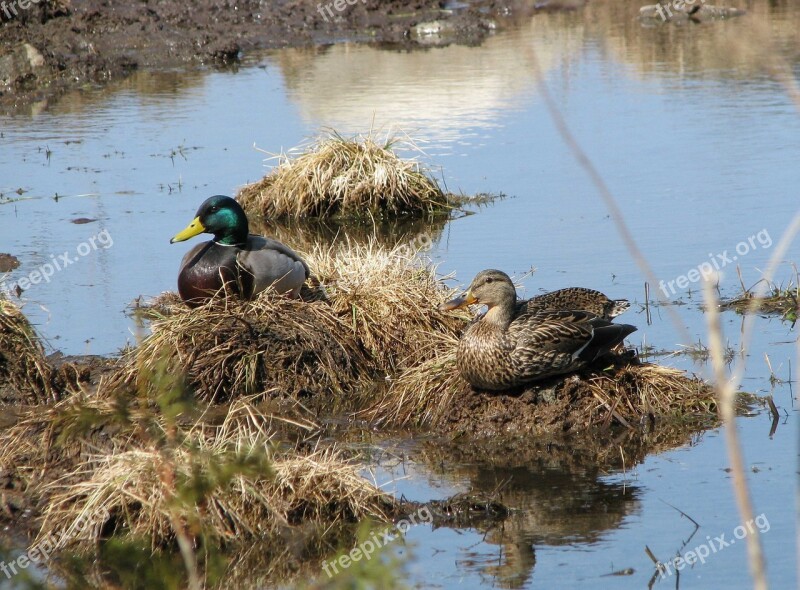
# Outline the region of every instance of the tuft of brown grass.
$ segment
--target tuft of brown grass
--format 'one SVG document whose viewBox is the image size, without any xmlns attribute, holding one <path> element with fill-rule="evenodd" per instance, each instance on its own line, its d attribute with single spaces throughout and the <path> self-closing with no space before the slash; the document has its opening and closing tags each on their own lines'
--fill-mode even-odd
<svg viewBox="0 0 800 590">
<path fill-rule="evenodd" d="M 437 183 L 415 159 L 402 159 L 395 152 L 396 147 L 420 151 L 409 139 L 389 136 L 381 143 L 372 134 L 345 138 L 332 131 L 313 142 L 275 156 L 279 163 L 263 179 L 240 189 L 237 199 L 248 214 L 270 218 L 297 217 L 393 217 L 411 214 L 431 214 L 449 209 L 447 197 Z"/>
<path fill-rule="evenodd" d="M 791 285 L 785 288 L 770 283 L 767 293 L 762 296 L 755 293 L 753 289 L 743 290 L 741 294 L 732 299 L 720 303 L 721 310 L 733 310 L 737 313 L 743 314 L 750 313 L 761 313 L 771 315 L 780 315 L 782 319 L 793 323 L 797 321 L 800 304 L 800 287 Z"/>
<path fill-rule="evenodd" d="M 23 401 L 28 403 L 45 402 L 54 399 L 58 395 L 53 383 L 56 372 L 45 358 L 44 349 L 38 336 L 28 320 L 16 305 L 0 295 L 0 400 L 18 402 Z M 4 385 L 10 386 L 11 391 L 3 392 Z"/>
<path fill-rule="evenodd" d="M 455 333 L 445 333 L 437 336 L 432 347 L 437 352 L 428 359 L 408 367 L 391 382 L 381 398 L 363 410 L 359 415 L 369 421 L 391 427 L 428 426 L 435 427 L 443 421 L 459 398 L 470 394 L 470 387 L 460 376 L 456 367 L 456 350 L 458 339 Z"/>
<path fill-rule="evenodd" d="M 717 419 L 716 397 L 712 386 L 703 380 L 687 375 L 684 371 L 649 363 L 616 365 L 609 370 L 590 377 L 586 383 L 591 398 L 587 397 L 587 418 L 594 425 L 604 425 L 612 420 L 623 425 L 634 425 L 648 417 L 684 420 Z"/>
<path fill-rule="evenodd" d="M 453 296 L 454 290 L 446 288 L 437 277 L 434 269 L 421 263 L 418 253 L 401 244 L 393 247 L 385 247 L 372 240 L 365 244 L 348 241 L 334 248 L 316 248 L 307 254 L 307 260 L 325 286 L 331 307 L 368 355 L 378 370 L 389 375 L 437 355 L 442 335 L 455 335 L 469 316 L 469 311 L 445 313 L 439 311 L 438 306 Z"/>
<path fill-rule="evenodd" d="M 126 356 L 123 368 L 100 386 L 113 391 L 121 386 L 146 395 L 154 387 L 150 377 L 161 363 L 166 362 L 170 373 L 187 375 L 189 385 L 200 399 L 218 401 L 277 389 L 294 397 L 313 393 L 338 394 L 360 382 L 369 372 L 370 367 L 357 345 L 330 305 L 322 301 L 308 303 L 284 298 L 268 290 L 253 301 L 242 301 L 236 298 L 215 298 L 197 309 L 170 305 L 168 315 L 162 315 L 153 308 L 152 334 Z"/>
<path fill-rule="evenodd" d="M 154 547 L 173 545 L 180 534 L 223 542 L 241 542 L 254 539 L 281 547 L 285 542 L 285 534 L 311 524 L 318 526 L 322 535 L 336 526 L 368 518 L 386 521 L 395 506 L 393 499 L 359 475 L 359 465 L 346 459 L 341 450 L 331 446 L 304 450 L 282 441 L 273 426 L 277 419 L 245 401 L 233 403 L 221 425 L 196 422 L 174 448 L 131 445 L 122 450 L 88 456 L 71 474 L 47 485 L 43 495 L 49 498 L 38 538 L 42 539 L 56 533 L 82 547 L 98 542 L 102 533 L 128 534 L 149 539 Z"/>
</svg>

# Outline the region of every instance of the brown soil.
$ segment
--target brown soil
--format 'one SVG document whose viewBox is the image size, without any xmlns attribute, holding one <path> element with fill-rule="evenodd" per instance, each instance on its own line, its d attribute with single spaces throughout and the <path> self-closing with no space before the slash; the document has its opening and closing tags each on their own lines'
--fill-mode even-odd
<svg viewBox="0 0 800 590">
<path fill-rule="evenodd" d="M 139 1 L 97 0 L 7 0 L 0 8 L 0 109 L 9 110 L 72 88 L 121 78 L 136 69 L 223 64 L 237 61 L 257 49 L 291 46 L 323 45 L 343 40 L 396 44 L 407 46 L 454 43 L 478 43 L 511 16 L 517 17 L 535 11 L 533 0 L 474 0 L 455 10 L 442 8 L 448 3 L 438 0 L 416 0 L 408 3 L 395 0 L 242 0 L 184 2 L 179 0 Z M 435 22 L 439 35 L 417 34 L 416 24 Z"/>
</svg>

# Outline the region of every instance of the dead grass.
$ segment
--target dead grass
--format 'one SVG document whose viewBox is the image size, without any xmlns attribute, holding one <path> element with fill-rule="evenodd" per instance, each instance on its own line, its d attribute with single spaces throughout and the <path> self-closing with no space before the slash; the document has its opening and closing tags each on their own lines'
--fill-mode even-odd
<svg viewBox="0 0 800 590">
<path fill-rule="evenodd" d="M 342 452 L 333 446 L 302 449 L 279 436 L 273 424 L 279 420 L 245 400 L 234 403 L 220 425 L 199 421 L 180 433 L 174 446 L 131 445 L 117 451 L 90 455 L 62 479 L 45 485 L 41 492 L 48 500 L 38 539 L 57 533 L 79 545 L 88 546 L 98 541 L 102 533 L 128 534 L 152 540 L 153 547 L 172 545 L 183 531 L 189 538 L 241 543 L 251 539 L 268 540 L 278 547 L 283 544 L 283 535 L 312 522 L 323 530 L 369 517 L 386 521 L 395 502 L 360 475 L 358 465 L 346 459 Z"/>
<path fill-rule="evenodd" d="M 773 315 L 779 315 L 783 319 L 792 323 L 796 322 L 800 308 L 800 289 L 795 285 L 790 285 L 786 288 L 770 283 L 769 291 L 766 295 L 757 298 L 753 289 L 743 290 L 741 294 L 734 298 L 720 303 L 723 310 L 731 309 L 738 313 L 745 314 L 752 310 L 758 313 Z M 751 309 L 755 298 L 757 300 L 756 307 Z"/>
<path fill-rule="evenodd" d="M 50 401 L 58 395 L 53 382 L 56 373 L 45 358 L 44 349 L 38 336 L 28 320 L 17 306 L 0 295 L 0 401 L 33 403 Z M 10 387 L 10 391 L 4 391 L 6 387 Z"/>
<path fill-rule="evenodd" d="M 294 217 L 393 217 L 410 214 L 431 214 L 449 209 L 447 198 L 436 182 L 416 160 L 404 160 L 395 153 L 396 148 L 410 149 L 419 153 L 419 149 L 407 138 L 389 136 L 381 142 L 372 134 L 345 138 L 332 130 L 314 142 L 275 156 L 279 163 L 261 180 L 242 188 L 236 197 L 249 215 L 271 218 Z"/>
<path fill-rule="evenodd" d="M 166 362 L 169 372 L 187 375 L 190 386 L 199 398 L 218 402 L 250 394 L 269 392 L 276 389 L 291 396 L 300 397 L 315 394 L 340 394 L 369 376 L 370 366 L 348 329 L 330 306 L 322 301 L 310 303 L 290 300 L 271 293 L 265 293 L 254 301 L 218 298 L 194 310 L 181 306 L 169 305 L 166 315 L 150 310 L 156 318 L 152 325 L 152 334 L 126 356 L 123 368 L 101 385 L 101 389 L 117 390 L 120 386 L 147 396 L 152 393 L 153 385 L 150 376 L 160 363 Z"/>
<path fill-rule="evenodd" d="M 368 355 L 378 370 L 390 375 L 408 366 L 415 365 L 437 354 L 442 335 L 455 335 L 470 315 L 466 310 L 459 314 L 439 312 L 438 305 L 452 297 L 454 291 L 445 287 L 436 276 L 434 269 L 422 263 L 416 252 L 401 245 L 389 248 L 380 245 L 374 240 L 363 244 L 348 241 L 337 248 L 316 248 L 307 254 L 307 259 L 327 290 L 331 307 Z"/>
</svg>

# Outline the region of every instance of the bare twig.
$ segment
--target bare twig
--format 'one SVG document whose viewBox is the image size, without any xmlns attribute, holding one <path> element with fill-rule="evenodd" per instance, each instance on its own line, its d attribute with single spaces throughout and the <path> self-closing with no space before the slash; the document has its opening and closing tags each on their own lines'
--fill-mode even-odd
<svg viewBox="0 0 800 590">
<path fill-rule="evenodd" d="M 753 509 L 747 485 L 744 464 L 735 421 L 736 417 L 734 403 L 736 392 L 740 379 L 738 370 L 730 379 L 726 377 L 723 338 L 718 307 L 718 299 L 713 287 L 712 277 L 707 277 L 703 282 L 709 333 L 709 345 L 719 399 L 720 414 L 724 424 L 725 436 L 732 472 L 735 498 L 743 522 L 753 522 Z M 764 590 L 768 588 L 761 542 L 758 534 L 751 534 L 746 537 L 750 569 L 756 590 Z M 737 369 L 745 363 L 740 360 L 737 364 Z"/>
</svg>

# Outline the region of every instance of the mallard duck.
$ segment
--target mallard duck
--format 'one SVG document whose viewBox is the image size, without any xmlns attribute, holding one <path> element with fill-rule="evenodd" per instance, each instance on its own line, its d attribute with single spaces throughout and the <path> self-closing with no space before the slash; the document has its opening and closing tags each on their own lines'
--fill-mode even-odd
<svg viewBox="0 0 800 590">
<path fill-rule="evenodd" d="M 509 276 L 502 271 L 490 269 L 479 272 L 463 295 L 444 304 L 440 308 L 445 311 L 476 303 L 488 306 L 486 314 L 470 325 L 462 336 L 457 349 L 457 367 L 463 378 L 475 387 L 488 390 L 503 390 L 552 376 L 571 372 L 590 364 L 622 342 L 625 337 L 636 330 L 635 326 L 613 323 L 595 314 L 581 310 L 550 310 L 518 304 L 514 285 Z"/>
<path fill-rule="evenodd" d="M 249 233 L 248 219 L 243 209 L 233 198 L 216 194 L 203 202 L 191 223 L 171 239 L 170 243 L 185 241 L 201 233 L 213 233 L 214 239 L 196 245 L 183 257 L 178 278 L 178 291 L 184 302 L 193 307 L 201 304 L 225 286 L 226 292 L 236 294 L 246 299 L 251 299 L 268 287 L 273 286 L 275 290 L 292 298 L 298 297 L 300 289 L 310 274 L 307 264 L 296 252 L 278 241 Z"/>
</svg>

